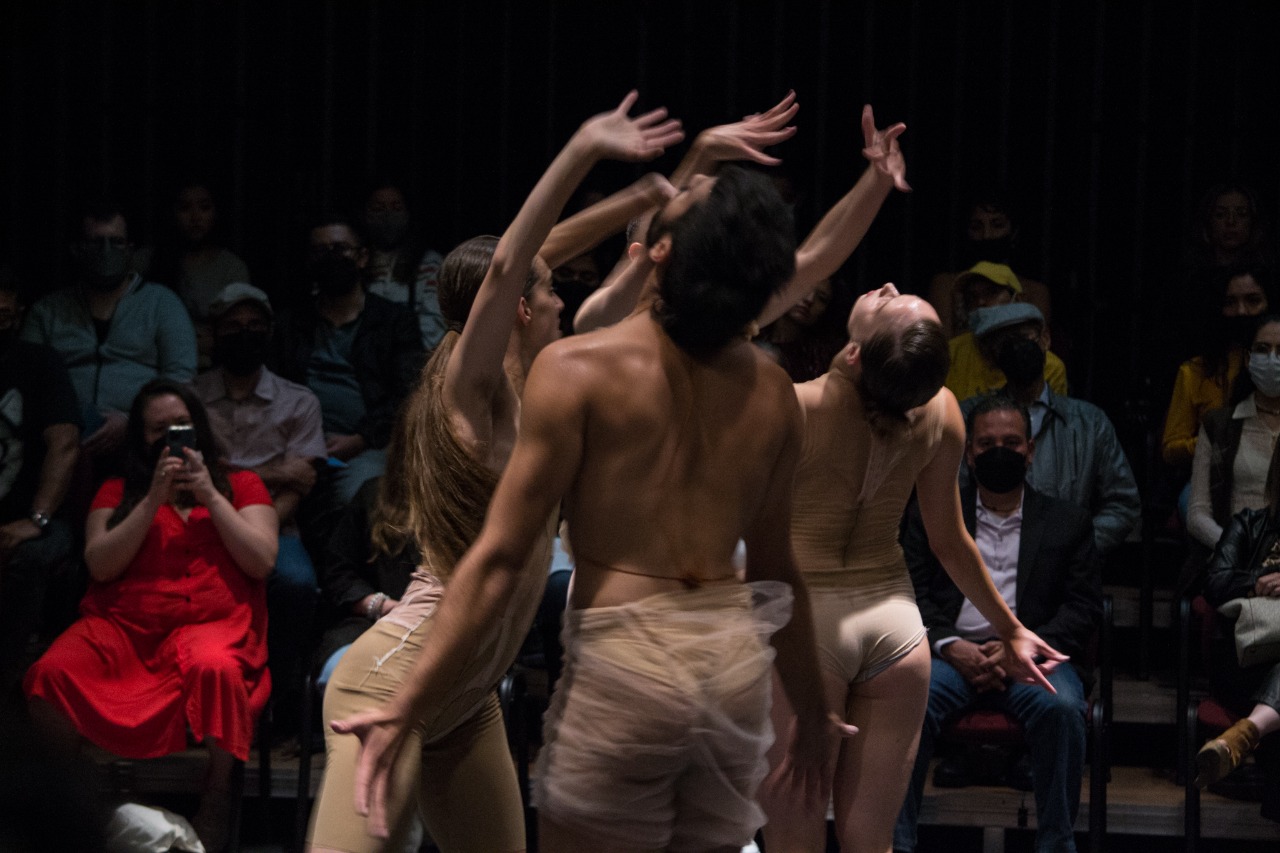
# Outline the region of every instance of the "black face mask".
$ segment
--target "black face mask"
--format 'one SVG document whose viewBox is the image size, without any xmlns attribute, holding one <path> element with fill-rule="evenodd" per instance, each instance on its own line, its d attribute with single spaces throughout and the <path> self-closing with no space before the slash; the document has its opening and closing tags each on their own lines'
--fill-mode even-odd
<svg viewBox="0 0 1280 853">
<path fill-rule="evenodd" d="M 330 296 L 336 296 L 348 293 L 359 283 L 360 270 L 353 259 L 340 252 L 330 252 L 312 261 L 309 267 L 310 280 L 317 286 L 319 293 Z"/>
<path fill-rule="evenodd" d="M 126 247 L 112 244 L 109 240 L 104 239 L 100 241 L 88 241 L 77 250 L 76 262 L 83 280 L 91 289 L 104 292 L 111 291 L 120 284 L 128 273 L 129 253 Z"/>
<path fill-rule="evenodd" d="M 0 357 L 6 355 L 12 347 L 12 345 L 18 338 L 19 331 L 16 326 L 5 330 L 0 330 Z"/>
<path fill-rule="evenodd" d="M 1002 343 L 996 352 L 996 364 L 1003 373 L 1010 384 L 1016 387 L 1024 387 L 1043 377 L 1046 355 L 1038 342 L 1018 336 Z"/>
<path fill-rule="evenodd" d="M 981 486 L 995 494 L 1003 494 L 1013 491 L 1024 480 L 1026 473 L 1026 458 L 1024 454 L 1005 447 L 993 447 L 976 456 L 974 460 L 974 475 Z"/>
<path fill-rule="evenodd" d="M 981 261 L 986 261 L 996 263 L 1008 263 L 1011 257 L 1013 242 L 1012 235 L 990 239 L 967 239 L 963 245 L 961 262 L 964 268 L 968 268 Z"/>
<path fill-rule="evenodd" d="M 241 377 L 251 375 L 261 367 L 265 361 L 269 342 L 269 335 L 258 332 L 244 330 L 228 335 L 216 336 L 212 355 L 214 362 L 220 365 L 231 375 Z"/>
</svg>

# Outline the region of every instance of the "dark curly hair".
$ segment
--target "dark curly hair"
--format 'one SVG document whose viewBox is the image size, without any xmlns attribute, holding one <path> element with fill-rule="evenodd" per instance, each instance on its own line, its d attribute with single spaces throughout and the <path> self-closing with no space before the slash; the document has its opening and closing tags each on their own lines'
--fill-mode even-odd
<svg viewBox="0 0 1280 853">
<path fill-rule="evenodd" d="M 741 333 L 748 323 L 758 317 L 770 297 L 794 275 L 795 236 L 792 214 L 767 176 L 732 166 L 721 171 L 708 197 L 685 212 L 679 219 L 659 226 L 671 234 L 671 256 L 660 283 L 660 300 L 653 309 L 655 318 L 678 346 L 694 355 L 708 355 Z"/>
</svg>

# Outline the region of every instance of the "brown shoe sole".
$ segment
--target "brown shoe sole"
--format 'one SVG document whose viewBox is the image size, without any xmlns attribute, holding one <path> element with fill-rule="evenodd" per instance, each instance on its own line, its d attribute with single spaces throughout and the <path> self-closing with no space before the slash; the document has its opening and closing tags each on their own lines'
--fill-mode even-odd
<svg viewBox="0 0 1280 853">
<path fill-rule="evenodd" d="M 1196 763 L 1197 773 L 1194 784 L 1202 788 L 1219 781 L 1236 769 L 1237 762 L 1233 761 L 1229 750 L 1225 742 L 1219 738 L 1206 743 L 1196 755 Z"/>
</svg>

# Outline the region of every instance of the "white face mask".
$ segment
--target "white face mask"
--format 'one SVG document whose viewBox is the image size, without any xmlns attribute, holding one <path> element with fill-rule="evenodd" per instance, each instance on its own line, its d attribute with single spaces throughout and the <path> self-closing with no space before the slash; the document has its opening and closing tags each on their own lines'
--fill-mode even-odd
<svg viewBox="0 0 1280 853">
<path fill-rule="evenodd" d="M 1255 387 L 1260 394 L 1267 397 L 1280 397 L 1280 355 L 1272 353 L 1251 353 L 1248 366 L 1249 373 Z"/>
</svg>

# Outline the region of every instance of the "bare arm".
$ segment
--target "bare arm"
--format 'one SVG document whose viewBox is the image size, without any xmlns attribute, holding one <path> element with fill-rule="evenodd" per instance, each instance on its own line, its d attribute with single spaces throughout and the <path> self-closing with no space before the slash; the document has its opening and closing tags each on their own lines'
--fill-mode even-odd
<svg viewBox="0 0 1280 853">
<path fill-rule="evenodd" d="M 79 453 L 80 429 L 73 424 L 55 424 L 44 429 L 42 434 L 46 448 L 46 454 L 42 464 L 40 479 L 31 508 L 52 515 L 60 508 L 65 497 L 75 468 Z"/>
<path fill-rule="evenodd" d="M 246 575 L 256 579 L 265 579 L 274 568 L 278 547 L 278 518 L 274 507 L 266 504 L 253 504 L 238 509 L 214 487 L 208 470 L 198 452 L 188 447 L 185 451 L 187 463 L 186 468 L 180 468 L 174 476 L 176 488 L 190 490 L 198 502 L 206 507 L 224 545 L 235 562 Z"/>
<path fill-rule="evenodd" d="M 790 91 L 780 102 L 763 113 L 750 115 L 740 121 L 708 128 L 699 134 L 681 162 L 671 174 L 671 184 L 682 189 L 697 174 L 713 175 L 723 161 L 749 161 L 768 166 L 778 165 L 782 160 L 765 153 L 763 149 L 781 143 L 796 134 L 796 127 L 788 124 L 795 116 L 800 108 L 794 91 Z"/>
<path fill-rule="evenodd" d="M 574 318 L 574 331 L 580 334 L 615 324 L 651 302 L 653 296 L 645 291 L 653 265 L 642 243 L 634 242 L 629 245 L 627 256 L 620 260 L 599 288 L 589 295 L 580 307 Z M 637 233 L 642 233 L 641 228 L 646 230 L 653 211 L 641 217 Z"/>
<path fill-rule="evenodd" d="M 660 206 L 674 194 L 675 190 L 666 178 L 656 173 L 649 173 L 634 183 L 599 202 L 562 221 L 554 226 L 538 253 L 548 265 L 553 269 L 592 249 L 609 236 L 623 231 L 629 222 L 650 208 Z"/>
<path fill-rule="evenodd" d="M 863 153 L 871 163 L 854 186 L 819 222 L 797 250 L 795 276 L 767 304 L 758 321 L 762 328 L 781 316 L 820 281 L 831 276 L 849 257 L 865 235 L 891 189 L 911 190 L 905 179 L 905 161 L 896 140 L 905 129 L 905 124 L 898 123 L 884 130 L 876 130 L 871 106 L 865 105 L 861 114 L 865 145 Z"/>
<path fill-rule="evenodd" d="M 791 543 L 792 485 L 800 451 L 802 436 L 799 407 L 793 391 L 787 387 L 786 404 L 787 433 L 784 446 L 774 466 L 760 511 L 744 535 L 747 552 L 746 580 L 779 580 L 791 585 L 795 593 L 792 618 L 786 626 L 774 634 L 772 642 L 777 651 L 776 668 L 791 706 L 802 720 L 821 725 L 827 716 L 816 653 L 810 606 L 805 585 L 796 564 Z"/>
<path fill-rule="evenodd" d="M 377 836 L 386 836 L 385 795 L 391 769 L 409 727 L 423 712 L 430 697 L 447 691 L 456 681 L 470 654 L 500 617 L 526 561 L 526 555 L 575 476 L 582 456 L 586 411 L 584 399 L 575 389 L 571 370 L 546 352 L 533 364 L 523 394 L 521 430 L 510 461 L 498 485 L 479 538 L 454 569 L 444 597 L 433 618 L 432 641 L 422 649 L 399 694 L 381 708 L 332 723 L 333 731 L 358 735 L 363 743 L 355 779 L 356 811 L 368 816 L 368 831 Z"/>
<path fill-rule="evenodd" d="M 1038 683 L 1053 691 L 1040 667 L 1033 661 L 1036 656 L 1045 657 L 1044 671 L 1049 671 L 1066 657 L 1050 647 L 1018 621 L 995 589 L 975 543 L 965 528 L 961 512 L 957 474 L 963 452 L 965 429 L 959 408 L 950 392 L 943 388 L 947 408 L 942 439 L 933 457 L 916 478 L 917 492 L 921 514 L 931 547 L 943 567 L 964 596 L 969 599 L 1005 642 L 1008 653 L 1004 667 L 1011 677 Z"/>
<path fill-rule="evenodd" d="M 723 161 L 747 160 L 766 165 L 776 165 L 780 160 L 764 153 L 763 148 L 782 142 L 794 135 L 796 128 L 787 124 L 800 109 L 791 91 L 782 101 L 764 113 L 746 117 L 741 121 L 709 128 L 700 133 L 672 175 L 669 183 L 677 188 L 684 186 L 697 174 L 714 174 Z M 657 211 L 656 206 L 641 216 L 633 233 L 641 242 L 630 242 L 626 259 L 621 259 L 602 284 L 584 301 L 574 319 L 574 332 L 583 333 L 615 324 L 638 310 L 648 307 L 654 295 L 645 288 L 653 267 L 643 243 L 650 221 Z"/>
<path fill-rule="evenodd" d="M 117 525 L 108 529 L 107 523 L 116 509 L 104 508 L 92 510 L 86 520 L 85 562 L 91 578 L 101 584 L 113 581 L 121 576 L 136 556 L 144 541 L 155 514 L 162 505 L 171 501 L 176 491 L 174 483 L 176 473 L 184 463 L 176 457 L 162 455 L 157 462 L 150 489 Z"/>
<path fill-rule="evenodd" d="M 632 91 L 614 111 L 594 117 L 583 124 L 541 177 L 499 242 L 460 339 L 445 371 L 444 400 L 468 422 L 481 424 L 488 416 L 492 392 L 501 378 L 502 364 L 523 286 L 535 256 L 573 190 L 596 162 L 605 157 L 634 160 L 650 160 L 683 137 L 677 121 L 666 121 L 666 110 L 658 109 L 631 120 L 626 115 L 639 96 Z"/>
</svg>

